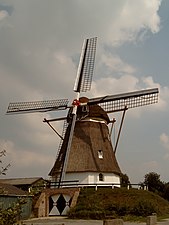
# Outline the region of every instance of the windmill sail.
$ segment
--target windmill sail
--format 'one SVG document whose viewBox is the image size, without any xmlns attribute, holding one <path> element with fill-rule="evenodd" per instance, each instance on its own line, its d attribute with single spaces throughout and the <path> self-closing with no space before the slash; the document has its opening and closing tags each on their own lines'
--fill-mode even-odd
<svg viewBox="0 0 169 225">
<path fill-rule="evenodd" d="M 39 112 L 43 112 L 59 110 L 65 110 L 68 106 L 68 99 L 61 99 L 57 100 L 51 100 L 41 101 L 23 102 L 18 102 L 10 103 L 8 107 L 7 114 L 15 114 L 28 113 Z"/>
<path fill-rule="evenodd" d="M 77 100 L 79 100 L 80 91 L 81 92 L 85 92 L 89 90 L 90 90 L 93 73 L 95 56 L 96 48 L 96 42 L 97 38 L 95 37 L 96 38 L 92 38 L 84 40 L 84 42 L 81 55 L 78 69 L 74 87 L 74 91 L 77 92 Z M 58 180 L 63 181 L 65 178 L 65 176 L 67 168 L 70 150 L 71 148 L 72 142 L 75 126 L 77 115 L 77 104 L 74 104 L 73 107 L 71 119 L 68 126 L 70 130 L 69 133 L 69 137 L 67 141 L 66 140 L 67 145 L 64 159 L 63 168 L 60 175 L 60 179 Z M 59 185 L 60 187 L 60 183 L 59 181 Z"/>
<path fill-rule="evenodd" d="M 77 76 L 75 81 L 74 90 L 76 92 L 85 92 L 90 90 L 91 86 L 92 79 L 94 67 L 95 55 L 96 51 L 96 47 L 97 37 L 93 37 L 95 38 L 85 39 L 83 44 L 82 51 L 80 59 L 79 66 L 77 72 Z"/>
<path fill-rule="evenodd" d="M 124 108 L 133 108 L 156 103 L 158 102 L 158 88 L 153 88 L 155 89 L 150 89 L 132 92 L 122 94 L 105 96 L 96 98 L 89 99 L 89 100 L 88 104 L 91 105 L 98 104 L 108 113 L 124 110 Z"/>
<path fill-rule="evenodd" d="M 65 157 L 68 141 L 68 140 L 70 133 L 70 124 L 69 126 L 67 122 L 65 119 L 62 133 L 63 140 L 61 139 L 59 146 L 57 155 L 56 160 L 53 167 L 49 173 L 49 176 L 55 177 L 56 179 L 57 180 L 54 180 L 59 182 L 60 173 L 61 174 L 63 169 Z"/>
</svg>

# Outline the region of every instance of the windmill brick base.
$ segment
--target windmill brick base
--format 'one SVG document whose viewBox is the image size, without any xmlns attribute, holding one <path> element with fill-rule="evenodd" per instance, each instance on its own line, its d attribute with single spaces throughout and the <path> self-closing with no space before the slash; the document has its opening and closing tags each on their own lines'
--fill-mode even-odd
<svg viewBox="0 0 169 225">
<path fill-rule="evenodd" d="M 81 191 L 77 188 L 66 188 L 62 189 L 50 188 L 49 189 L 45 189 L 41 194 L 35 206 L 35 208 L 37 213 L 38 214 L 34 216 L 41 217 L 42 217 L 66 215 L 68 211 L 70 208 L 75 206 L 76 204 L 77 199 L 79 195 L 79 191 Z"/>
</svg>

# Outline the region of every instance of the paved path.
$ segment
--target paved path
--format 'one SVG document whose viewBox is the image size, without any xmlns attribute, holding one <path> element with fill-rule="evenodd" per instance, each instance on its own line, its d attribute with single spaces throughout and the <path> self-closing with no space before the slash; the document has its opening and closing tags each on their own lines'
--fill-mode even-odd
<svg viewBox="0 0 169 225">
<path fill-rule="evenodd" d="M 62 217 L 47 217 L 45 218 L 39 218 L 27 220 L 26 219 L 23 223 L 23 225 L 103 225 L 103 221 L 101 220 L 73 220 Z M 124 225 L 146 225 L 146 223 L 128 222 L 124 222 Z M 158 221 L 157 225 L 169 225 L 169 220 L 165 220 L 167 221 L 159 222 Z"/>
<path fill-rule="evenodd" d="M 64 218 L 60 218 L 50 217 L 52 218 L 35 219 L 27 220 L 22 223 L 25 225 L 103 225 L 103 221 L 99 220 L 73 220 Z"/>
</svg>

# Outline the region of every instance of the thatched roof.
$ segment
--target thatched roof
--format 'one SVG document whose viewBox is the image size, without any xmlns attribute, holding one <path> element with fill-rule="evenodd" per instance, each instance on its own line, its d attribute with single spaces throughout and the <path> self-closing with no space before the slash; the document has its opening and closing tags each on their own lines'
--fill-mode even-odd
<svg viewBox="0 0 169 225">
<path fill-rule="evenodd" d="M 109 172 L 120 173 L 120 169 L 116 160 L 111 143 L 109 139 L 108 128 L 106 124 L 97 122 L 85 121 L 78 121 L 77 120 L 75 129 L 71 148 L 68 163 L 67 172 Z M 99 158 L 99 151 L 101 151 L 103 155 L 103 158 Z"/>
<path fill-rule="evenodd" d="M 105 121 L 107 122 L 105 123 L 109 123 L 110 121 L 108 116 L 106 112 L 98 105 L 92 105 L 88 106 L 84 106 L 78 107 L 77 113 L 77 117 L 82 117 L 80 116 L 84 114 L 85 116 L 84 108 L 87 107 L 87 111 L 86 116 L 88 118 L 94 118 L 101 119 Z"/>
<path fill-rule="evenodd" d="M 92 105 L 94 106 L 90 106 L 88 115 L 82 120 L 76 121 L 73 138 L 69 156 L 67 169 L 66 173 L 85 172 L 98 172 L 113 173 L 120 174 L 121 172 L 116 159 L 111 143 L 109 136 L 109 132 L 107 124 L 109 122 L 109 118 L 105 112 L 101 107 L 97 105 Z M 51 171 L 49 175 L 53 176 L 57 176 L 59 169 L 59 160 L 57 159 L 54 166 Z M 70 127 L 69 125 L 67 131 L 61 150 L 63 156 L 66 149 L 67 143 L 69 136 L 69 131 Z M 104 157 L 100 158 L 99 155 L 100 150 Z M 96 121 L 89 121 L 89 119 L 93 119 Z"/>
</svg>

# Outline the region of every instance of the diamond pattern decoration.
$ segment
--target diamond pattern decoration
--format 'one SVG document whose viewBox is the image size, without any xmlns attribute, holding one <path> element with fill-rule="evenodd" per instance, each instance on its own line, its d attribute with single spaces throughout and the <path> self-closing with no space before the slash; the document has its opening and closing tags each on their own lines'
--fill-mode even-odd
<svg viewBox="0 0 169 225">
<path fill-rule="evenodd" d="M 57 202 L 57 207 L 60 213 L 60 215 L 61 215 L 63 211 L 66 206 L 66 201 L 62 194 L 61 194 L 58 199 Z"/>
<path fill-rule="evenodd" d="M 49 198 L 49 216 L 66 215 L 70 208 L 71 201 L 72 199 L 69 195 L 61 194 L 56 194 L 58 195 L 54 195 Z"/>
<path fill-rule="evenodd" d="M 49 208 L 50 212 L 49 215 L 50 216 L 60 215 L 60 213 L 57 207 L 57 201 L 59 197 L 59 195 L 54 195 L 56 196 L 51 196 L 49 199 Z"/>
<path fill-rule="evenodd" d="M 62 215 L 66 215 L 68 212 L 69 211 L 72 198 L 71 199 L 69 195 L 63 195 L 65 200 L 65 207 L 62 213 Z"/>
</svg>

